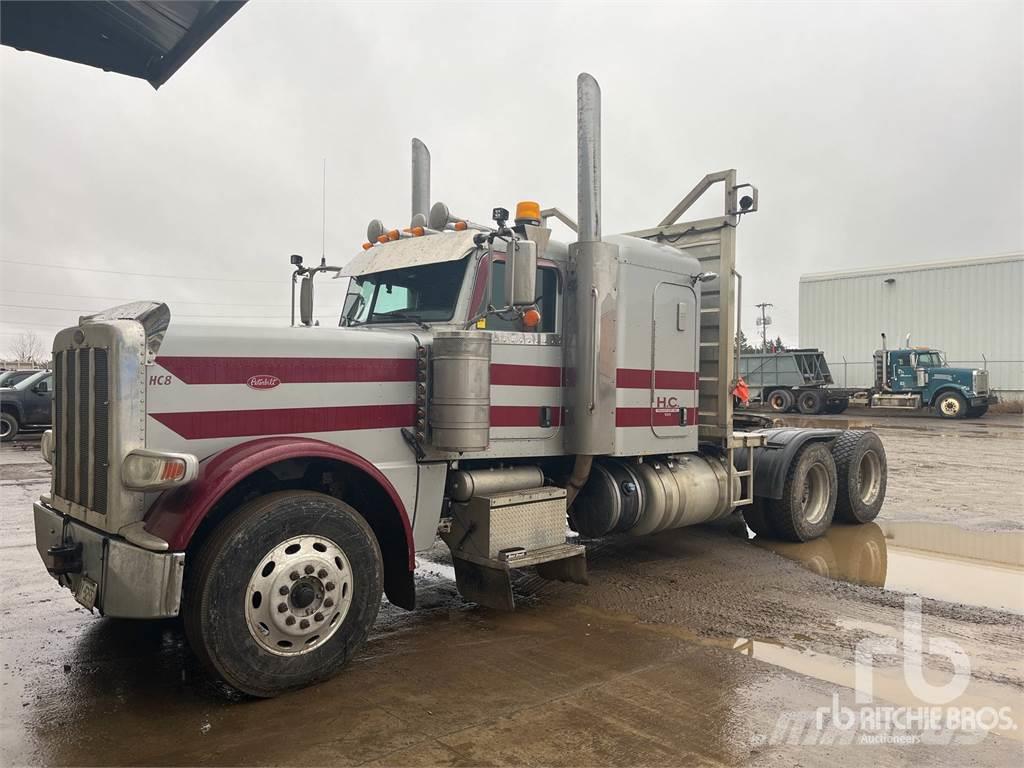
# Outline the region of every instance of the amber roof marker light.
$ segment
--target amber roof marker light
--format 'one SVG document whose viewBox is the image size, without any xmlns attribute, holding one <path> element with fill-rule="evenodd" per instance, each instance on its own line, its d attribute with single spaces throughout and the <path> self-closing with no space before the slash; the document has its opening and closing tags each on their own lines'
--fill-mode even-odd
<svg viewBox="0 0 1024 768">
<path fill-rule="evenodd" d="M 530 224 L 538 226 L 541 224 L 541 207 L 539 203 L 535 201 L 519 201 L 516 206 L 515 221 L 517 225 L 522 224 Z"/>
</svg>

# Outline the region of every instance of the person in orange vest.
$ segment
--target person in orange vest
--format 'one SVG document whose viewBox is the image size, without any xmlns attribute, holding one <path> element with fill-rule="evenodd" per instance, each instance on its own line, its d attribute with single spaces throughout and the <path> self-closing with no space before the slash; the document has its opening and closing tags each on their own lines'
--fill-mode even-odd
<svg viewBox="0 0 1024 768">
<path fill-rule="evenodd" d="M 732 394 L 734 399 L 734 407 L 747 406 L 749 402 L 749 389 L 743 378 L 739 377 L 736 384 L 732 390 Z"/>
</svg>

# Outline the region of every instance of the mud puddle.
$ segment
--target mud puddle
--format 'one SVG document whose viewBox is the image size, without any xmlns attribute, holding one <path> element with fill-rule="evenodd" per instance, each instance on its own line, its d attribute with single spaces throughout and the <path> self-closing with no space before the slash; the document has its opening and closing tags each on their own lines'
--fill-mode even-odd
<svg viewBox="0 0 1024 768">
<path fill-rule="evenodd" d="M 737 637 L 708 637 L 676 625 L 646 623 L 629 614 L 615 614 L 584 606 L 573 610 L 593 620 L 618 621 L 657 635 L 673 637 L 702 646 L 728 650 L 804 676 L 850 689 L 870 700 L 878 700 L 905 707 L 925 707 L 935 703 L 928 694 L 931 689 L 939 690 L 950 682 L 951 672 L 926 654 L 907 662 L 919 662 L 920 681 L 908 674 L 904 665 L 883 665 L 879 658 L 860 668 L 851 660 L 772 640 Z M 1019 688 L 1001 683 L 972 678 L 964 690 L 947 702 L 947 706 L 980 709 L 990 707 L 997 709 L 1005 707 L 1013 723 L 1020 723 L 1024 714 L 1024 703 Z M 1024 742 L 1024 730 L 1017 728 L 999 728 L 998 735 Z M 894 631 L 886 627 L 859 627 L 887 635 Z M 896 644 L 892 643 L 892 655 L 899 653 Z"/>
<path fill-rule="evenodd" d="M 799 563 L 819 575 L 837 580 L 883 588 L 958 603 L 1024 614 L 1024 532 L 990 532 L 966 530 L 950 525 L 921 522 L 883 522 L 857 526 L 834 525 L 822 539 L 800 544 L 752 538 L 753 543 Z"/>
</svg>

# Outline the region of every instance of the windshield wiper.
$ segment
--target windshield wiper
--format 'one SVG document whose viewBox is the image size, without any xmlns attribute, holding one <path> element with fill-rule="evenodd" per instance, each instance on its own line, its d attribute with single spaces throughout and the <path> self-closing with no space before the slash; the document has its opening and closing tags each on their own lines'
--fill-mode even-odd
<svg viewBox="0 0 1024 768">
<path fill-rule="evenodd" d="M 375 315 L 379 318 L 383 318 L 405 320 L 411 321 L 424 330 L 429 330 L 429 326 L 418 317 L 405 312 L 397 311 Z"/>
</svg>

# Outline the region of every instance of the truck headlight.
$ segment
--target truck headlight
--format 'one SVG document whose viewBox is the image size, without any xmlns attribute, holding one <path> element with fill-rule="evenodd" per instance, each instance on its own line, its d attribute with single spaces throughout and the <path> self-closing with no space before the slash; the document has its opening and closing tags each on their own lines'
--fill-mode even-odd
<svg viewBox="0 0 1024 768">
<path fill-rule="evenodd" d="M 194 479 L 198 473 L 198 460 L 194 455 L 179 453 L 169 453 L 140 449 L 131 452 L 125 458 L 122 465 L 122 480 L 125 486 L 131 490 L 146 491 L 163 489 L 185 484 Z"/>
<path fill-rule="evenodd" d="M 42 457 L 45 462 L 52 465 L 53 451 L 53 431 L 52 430 L 46 430 L 42 435 L 40 442 L 40 452 Z"/>
</svg>

